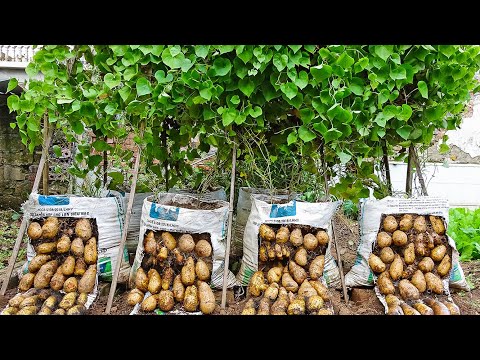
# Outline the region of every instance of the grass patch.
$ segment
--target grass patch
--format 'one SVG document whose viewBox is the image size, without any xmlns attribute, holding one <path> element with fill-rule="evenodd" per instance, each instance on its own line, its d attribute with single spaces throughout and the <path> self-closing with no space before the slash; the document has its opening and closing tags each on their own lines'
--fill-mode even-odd
<svg viewBox="0 0 480 360">
<path fill-rule="evenodd" d="M 19 213 L 12 210 L 0 210 L 0 270 L 8 266 L 8 262 L 12 253 L 16 238 L 17 237 L 20 225 L 22 219 Z M 17 260 L 18 261 L 26 260 L 26 235 L 21 245 Z"/>
</svg>

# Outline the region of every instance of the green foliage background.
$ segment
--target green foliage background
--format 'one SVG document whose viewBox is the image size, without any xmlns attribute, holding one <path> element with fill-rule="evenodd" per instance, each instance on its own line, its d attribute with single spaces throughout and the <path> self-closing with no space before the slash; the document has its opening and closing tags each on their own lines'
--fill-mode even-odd
<svg viewBox="0 0 480 360">
<path fill-rule="evenodd" d="M 453 208 L 449 210 L 449 224 L 447 233 L 455 240 L 456 246 L 461 255 L 460 259 L 464 261 L 476 259 L 480 259 L 480 209 L 472 210 L 461 208 Z"/>
<path fill-rule="evenodd" d="M 18 113 L 14 127 L 18 127 L 24 144 L 32 151 L 42 143 L 42 119 L 46 115 L 50 124 L 64 132 L 69 140 L 79 142 L 79 151 L 69 171 L 79 178 L 98 167 L 102 160 L 101 152 L 108 151 L 111 156 L 130 158 L 132 153 L 121 148 L 122 142 L 131 131 L 136 134 L 135 141 L 143 147 L 144 165 L 169 187 L 185 184 L 185 179 L 191 179 L 197 188 L 202 184 L 204 172 L 193 172 L 191 162 L 213 147 L 217 148 L 217 165 L 224 164 L 220 171 L 228 171 L 233 142 L 237 142 L 241 180 L 253 186 L 307 190 L 304 184 L 321 184 L 324 178 L 339 176 L 339 182 L 329 190 L 337 198 L 356 200 L 369 195 L 367 186 L 374 188 L 376 197 L 385 195 L 383 181 L 377 177 L 375 169 L 382 154 L 382 144 L 386 144 L 389 154 L 395 156 L 392 146 L 429 145 L 436 129 L 454 129 L 459 126 L 462 112 L 472 92 L 479 88 L 473 74 L 479 69 L 479 46 L 429 45 L 91 45 L 46 45 L 37 52 L 25 71 L 32 77 L 25 92 L 8 98 L 9 109 Z M 93 143 L 83 134 L 89 128 L 97 138 Z M 319 170 L 323 153 L 327 174 Z M 109 174 L 119 183 L 123 177 L 123 173 Z M 106 144 L 104 137 L 116 139 L 115 145 Z M 342 173 L 333 173 L 334 164 L 342 167 Z M 140 136 L 140 123 L 145 124 L 145 132 Z M 39 73 L 43 74 L 43 81 L 33 78 Z M 198 136 L 199 147 L 190 144 Z M 263 171 L 269 166 L 270 175 Z M 9 84 L 15 88 L 16 79 Z"/>
</svg>

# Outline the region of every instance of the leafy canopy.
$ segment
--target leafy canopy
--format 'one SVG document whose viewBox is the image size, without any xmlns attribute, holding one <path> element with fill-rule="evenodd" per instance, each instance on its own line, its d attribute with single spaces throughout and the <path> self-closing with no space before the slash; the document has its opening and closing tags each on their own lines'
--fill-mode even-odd
<svg viewBox="0 0 480 360">
<path fill-rule="evenodd" d="M 427 45 L 177 45 L 76 45 L 72 47 L 48 45 L 40 48 L 26 70 L 31 77 L 26 91 L 19 96 L 11 95 L 8 99 L 9 110 L 17 112 L 16 122 L 23 142 L 31 151 L 42 142 L 42 118 L 46 115 L 50 124 L 63 131 L 69 139 L 79 141 L 79 151 L 70 170 L 72 174 L 82 177 L 101 162 L 100 151 L 120 152 L 122 139 L 132 132 L 136 134 L 135 141 L 145 147 L 143 155 L 150 169 L 172 186 L 193 173 L 189 162 L 216 146 L 220 159 L 229 159 L 233 141 L 237 141 L 239 161 L 247 161 L 251 153 L 239 140 L 251 131 L 261 138 L 269 149 L 271 163 L 282 157 L 293 157 L 299 160 L 303 172 L 318 173 L 320 155 L 318 150 L 323 147 L 329 177 L 340 175 L 340 181 L 330 190 L 336 197 L 355 200 L 368 194 L 367 185 L 379 189 L 382 181 L 375 175 L 375 164 L 382 153 L 381 144 L 384 140 L 392 153 L 392 146 L 408 147 L 411 143 L 429 145 L 437 128 L 455 129 L 459 126 L 462 112 L 477 84 L 474 75 L 479 68 L 479 46 Z M 90 129 L 97 139 L 92 143 L 86 136 L 78 137 Z M 117 145 L 106 144 L 104 137 L 118 139 Z M 143 137 L 138 136 L 141 122 L 146 123 Z M 333 165 L 341 165 L 341 173 L 332 172 Z M 191 140 L 198 137 L 199 147 L 191 146 Z M 40 72 L 43 80 L 32 78 Z M 285 187 L 292 183 L 285 178 Z M 261 157 L 257 149 L 254 156 Z"/>
</svg>

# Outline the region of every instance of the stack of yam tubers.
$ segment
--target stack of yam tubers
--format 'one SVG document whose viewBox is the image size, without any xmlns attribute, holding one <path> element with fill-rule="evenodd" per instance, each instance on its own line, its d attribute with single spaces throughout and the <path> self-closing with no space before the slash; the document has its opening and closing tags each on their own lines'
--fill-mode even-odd
<svg viewBox="0 0 480 360">
<path fill-rule="evenodd" d="M 299 225 L 284 225 L 275 230 L 273 225 L 262 224 L 259 229 L 259 270 L 254 273 L 249 281 L 248 292 L 249 298 L 242 311 L 242 315 L 334 315 L 327 286 L 323 282 L 323 272 L 325 260 L 325 254 L 329 240 L 329 236 L 325 230 Z"/>
<path fill-rule="evenodd" d="M 28 273 L 24 274 L 19 283 L 18 287 L 19 293 L 9 301 L 9 305 L 1 314 L 46 315 L 80 315 L 86 312 L 85 306 L 89 293 L 93 292 L 96 283 L 97 273 L 98 246 L 97 241 L 98 232 L 95 219 L 86 219 L 49 217 L 45 219 L 36 219 L 30 223 L 27 232 L 31 244 L 37 253 L 28 265 Z"/>
<path fill-rule="evenodd" d="M 387 305 L 387 315 L 455 315 L 460 314 L 458 306 L 448 299 L 444 289 L 444 282 L 448 282 L 449 277 L 452 266 L 452 249 L 445 234 L 446 230 L 443 219 L 432 215 L 402 214 L 384 216 L 376 240 L 374 249 L 368 260 L 370 268 L 377 276 L 376 283 L 379 291 L 385 298 Z"/>
<path fill-rule="evenodd" d="M 176 303 L 180 305 L 179 308 L 189 312 L 195 312 L 199 310 L 204 314 L 212 314 L 216 305 L 214 294 L 209 284 L 212 268 L 212 247 L 209 234 L 190 234 L 172 233 L 165 231 L 159 231 L 155 232 L 150 230 L 146 232 L 144 239 L 144 256 L 142 262 L 135 275 L 135 286 L 128 295 L 127 302 L 131 307 L 139 303 L 143 313 L 148 313 L 158 309 L 164 312 L 173 310 Z"/>
</svg>

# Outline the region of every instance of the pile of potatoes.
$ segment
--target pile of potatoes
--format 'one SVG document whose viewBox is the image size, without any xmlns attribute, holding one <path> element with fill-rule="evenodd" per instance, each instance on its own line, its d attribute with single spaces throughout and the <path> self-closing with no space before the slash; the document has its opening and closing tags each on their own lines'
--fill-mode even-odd
<svg viewBox="0 0 480 360">
<path fill-rule="evenodd" d="M 17 293 L 13 298 L 9 300 L 7 308 L 3 310 L 2 315 L 81 315 L 86 312 L 85 303 L 87 302 L 88 294 L 84 293 L 70 292 L 65 294 L 49 289 L 39 289 L 32 288 L 23 293 Z"/>
<path fill-rule="evenodd" d="M 279 266 L 271 268 L 267 274 L 267 284 L 265 278 L 263 271 L 258 271 L 253 274 L 250 280 L 248 289 L 249 293 L 252 297 L 247 301 L 242 311 L 242 315 L 301 315 L 309 314 L 314 315 L 332 315 L 334 314 L 331 304 L 328 289 L 320 280 L 308 280 L 306 276 L 300 286 L 290 275 L 291 269 L 295 262 L 291 261 L 288 266 L 283 268 Z"/>
<path fill-rule="evenodd" d="M 442 279 L 448 279 L 452 266 L 451 258 L 452 250 L 448 243 L 445 226 L 442 218 L 431 215 L 427 216 L 411 214 L 384 215 L 374 249 L 368 260 L 371 270 L 378 276 L 376 282 L 380 293 L 384 295 L 388 307 L 387 314 L 398 315 L 437 315 L 459 314 L 459 309 L 455 304 L 446 300 Z"/>
<path fill-rule="evenodd" d="M 324 230 L 312 228 L 307 226 L 289 225 L 280 226 L 276 232 L 270 225 L 262 224 L 259 229 L 260 244 L 259 249 L 259 271 L 255 272 L 249 282 L 248 292 L 252 297 L 247 302 L 241 314 L 250 315 L 284 315 L 317 314 L 321 315 L 332 314 L 327 287 L 321 282 L 325 260 L 325 253 L 329 240 L 329 236 Z M 268 284 L 264 282 L 266 273 Z"/>
<path fill-rule="evenodd" d="M 67 311 L 77 303 L 79 307 L 84 305 L 88 294 L 94 290 L 97 274 L 97 260 L 98 256 L 97 243 L 97 231 L 95 219 L 85 219 L 49 217 L 45 219 L 37 219 L 29 224 L 27 232 L 31 245 L 35 248 L 36 255 L 28 265 L 28 272 L 21 279 L 18 286 L 20 292 L 12 300 L 16 299 L 8 312 L 35 314 L 46 314 L 53 311 L 59 297 L 63 296 L 60 291 L 66 293 L 64 302 L 59 304 L 60 308 Z M 35 294 L 28 296 L 20 304 L 19 300 L 32 290 L 40 290 L 49 289 L 57 292 L 54 296 L 56 300 L 52 297 L 43 299 Z M 40 300 L 49 300 L 46 307 L 38 308 Z M 84 309 L 78 308 L 71 313 L 81 313 Z"/>
<path fill-rule="evenodd" d="M 281 226 L 275 231 L 273 227 L 263 223 L 259 228 L 259 236 L 260 240 L 259 253 L 259 266 L 265 263 L 271 263 L 277 261 L 287 261 L 293 256 L 298 265 L 303 266 L 307 266 L 307 264 L 314 254 L 325 254 L 326 248 L 328 244 L 329 240 L 328 234 L 323 230 L 314 229 L 306 226 L 290 225 Z"/>
<path fill-rule="evenodd" d="M 177 303 L 181 304 L 184 310 L 190 312 L 200 311 L 205 314 L 210 314 L 214 311 L 216 303 L 214 294 L 208 283 L 211 277 L 212 259 L 212 247 L 207 235 L 201 234 L 179 234 L 162 231 L 156 232 L 148 231 L 144 238 L 144 256 L 142 262 L 135 275 L 135 288 L 128 294 L 127 303 L 131 306 L 141 303 L 142 312 L 151 312 L 158 308 L 163 311 L 171 311 Z M 145 297 L 147 291 L 151 294 Z"/>
</svg>

